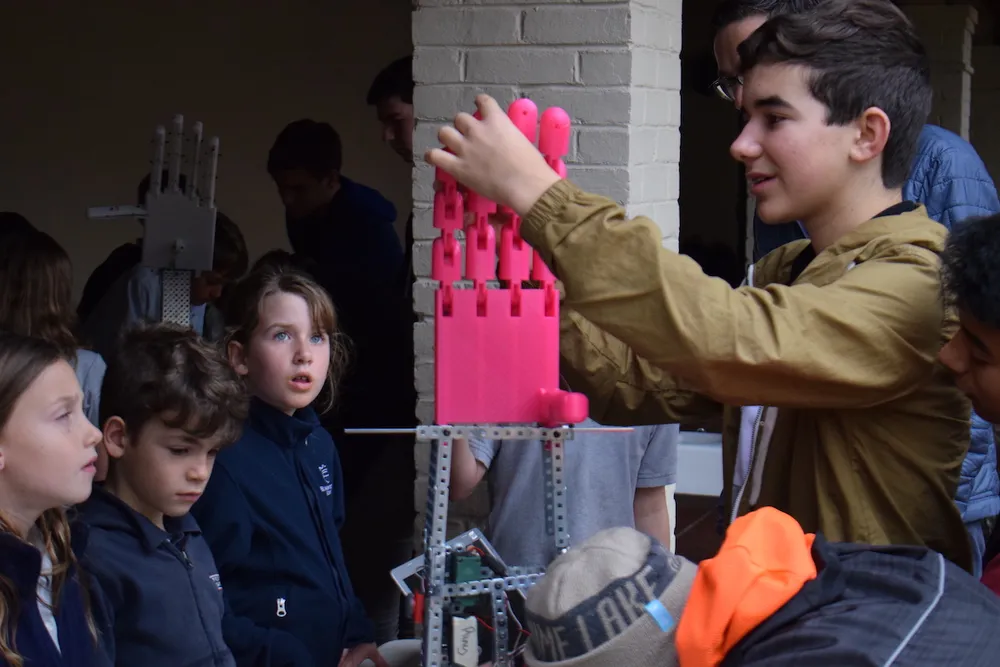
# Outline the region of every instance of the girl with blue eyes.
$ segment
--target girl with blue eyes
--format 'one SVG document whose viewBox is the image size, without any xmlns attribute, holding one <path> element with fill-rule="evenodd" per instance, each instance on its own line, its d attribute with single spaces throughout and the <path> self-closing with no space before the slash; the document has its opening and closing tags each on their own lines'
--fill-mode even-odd
<svg viewBox="0 0 1000 667">
<path fill-rule="evenodd" d="M 226 348 L 232 366 L 245 381 L 252 400 L 242 436 L 235 445 L 221 452 L 204 494 L 193 510 L 217 561 L 221 585 L 230 610 L 222 630 L 239 666 L 274 665 L 355 667 L 368 658 L 380 667 L 385 665 L 374 644 L 374 629 L 352 588 L 344 562 L 339 533 L 344 517 L 341 465 L 332 438 L 321 426 L 314 404 L 329 410 L 336 396 L 335 383 L 346 363 L 346 346 L 338 334 L 336 314 L 329 297 L 319 285 L 301 273 L 278 266 L 254 271 L 234 287 L 226 306 Z"/>
</svg>

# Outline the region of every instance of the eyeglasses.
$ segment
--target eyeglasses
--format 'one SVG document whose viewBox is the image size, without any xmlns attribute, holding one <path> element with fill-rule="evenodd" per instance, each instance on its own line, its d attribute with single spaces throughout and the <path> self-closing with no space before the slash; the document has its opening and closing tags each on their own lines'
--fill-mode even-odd
<svg viewBox="0 0 1000 667">
<path fill-rule="evenodd" d="M 736 93 L 736 88 L 742 86 L 744 82 L 742 76 L 720 76 L 712 82 L 712 89 L 722 98 L 731 102 L 735 102 Z"/>
</svg>

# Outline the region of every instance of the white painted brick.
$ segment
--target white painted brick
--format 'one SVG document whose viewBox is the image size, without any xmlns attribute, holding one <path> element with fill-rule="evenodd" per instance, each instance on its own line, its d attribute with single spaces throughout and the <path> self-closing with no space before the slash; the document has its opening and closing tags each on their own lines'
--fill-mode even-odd
<svg viewBox="0 0 1000 667">
<path fill-rule="evenodd" d="M 656 86 L 661 89 L 674 90 L 681 90 L 681 63 L 680 54 L 676 52 L 668 52 L 658 51 L 658 57 L 657 80 Z"/>
<path fill-rule="evenodd" d="M 413 271 L 416 276 L 426 277 L 431 275 L 432 241 L 415 241 L 413 247 Z"/>
<path fill-rule="evenodd" d="M 653 219 L 664 234 L 664 239 L 672 239 L 674 244 L 672 249 L 676 251 L 676 239 L 679 233 L 679 207 L 676 201 L 664 202 L 655 205 L 655 214 Z"/>
<path fill-rule="evenodd" d="M 419 400 L 417 404 L 417 409 L 416 411 L 417 417 L 421 424 L 428 425 L 434 423 L 434 405 L 433 400 Z M 425 452 L 423 462 L 418 468 L 418 471 L 423 472 L 425 475 L 429 464 L 429 446 L 423 445 Z M 423 497 L 426 500 L 426 490 Z"/>
<path fill-rule="evenodd" d="M 417 277 L 414 285 L 413 292 L 414 310 L 417 314 L 430 317 L 434 315 L 435 310 L 434 305 L 434 291 L 437 287 L 437 282 L 427 277 Z"/>
<path fill-rule="evenodd" d="M 445 121 L 420 121 L 416 123 L 413 135 L 413 144 L 415 154 L 422 156 L 428 149 L 441 146 L 438 136 L 441 127 L 448 123 Z"/>
<path fill-rule="evenodd" d="M 460 111 L 475 112 L 475 98 L 478 94 L 485 93 L 495 98 L 504 107 L 518 97 L 518 89 L 512 86 L 495 86 L 475 84 L 465 85 L 434 85 L 416 86 L 414 93 L 414 112 L 417 118 L 424 120 L 451 121 Z"/>
<path fill-rule="evenodd" d="M 576 7 L 555 7 L 533 8 L 525 11 L 523 33 L 524 42 L 538 44 L 627 44 L 630 40 L 630 9 L 626 6 L 592 8 Z"/>
<path fill-rule="evenodd" d="M 580 129 L 578 137 L 578 160 L 582 163 L 598 165 L 627 165 L 629 161 L 629 133 L 627 128 L 594 129 L 584 128 Z"/>
<path fill-rule="evenodd" d="M 425 204 L 420 206 L 415 206 L 413 210 L 413 234 L 415 240 L 432 240 L 440 235 L 440 231 L 433 226 L 433 208 Z"/>
<path fill-rule="evenodd" d="M 656 157 L 656 149 L 657 129 L 638 126 L 632 126 L 629 132 L 629 164 L 634 165 L 639 165 L 648 164 L 654 162 Z"/>
<path fill-rule="evenodd" d="M 659 163 L 632 167 L 632 176 L 631 189 L 632 201 L 639 203 L 654 202 L 668 200 L 677 200 L 679 191 L 679 170 L 677 164 L 666 164 Z"/>
<path fill-rule="evenodd" d="M 644 95 L 645 113 L 643 125 L 650 126 L 669 126 L 676 127 L 680 125 L 680 99 L 675 91 L 670 91 L 650 89 L 643 91 Z"/>
<path fill-rule="evenodd" d="M 452 45 L 472 46 L 479 45 L 501 45 L 518 43 L 521 14 L 520 10 L 513 8 L 421 8 L 412 13 L 412 35 L 414 44 L 419 46 Z"/>
<path fill-rule="evenodd" d="M 679 53 L 681 44 L 681 25 L 679 17 L 673 17 L 667 12 L 643 8 L 633 5 L 632 12 L 632 22 L 633 26 L 631 38 L 634 45 L 640 47 L 647 47 Z"/>
<path fill-rule="evenodd" d="M 434 323 L 433 318 L 428 317 L 414 324 L 414 352 L 417 363 L 432 363 L 434 358 Z"/>
<path fill-rule="evenodd" d="M 462 81 L 461 51 L 452 47 L 431 47 L 417 46 L 414 50 L 412 70 L 415 83 L 457 83 Z"/>
<path fill-rule="evenodd" d="M 418 159 L 414 163 L 412 170 L 412 197 L 415 204 L 422 203 L 430 205 L 433 201 L 434 193 L 434 181 L 435 169 L 422 159 Z"/>
<path fill-rule="evenodd" d="M 497 84 L 573 84 L 576 79 L 576 52 L 569 49 L 541 49 L 518 47 L 514 48 L 495 48 L 470 50 L 467 54 L 466 75 L 469 81 Z"/>
<path fill-rule="evenodd" d="M 419 393 L 429 393 L 434 391 L 434 364 L 430 363 L 417 364 L 415 370 L 415 384 L 416 388 Z"/>
<path fill-rule="evenodd" d="M 679 127 L 660 127 L 655 129 L 656 138 L 655 141 L 655 160 L 660 163 L 669 162 L 677 162 L 679 159 L 680 151 L 681 133 Z"/>
<path fill-rule="evenodd" d="M 580 63 L 579 80 L 583 85 L 592 86 L 609 86 L 628 85 L 631 79 L 632 55 L 624 48 L 595 51 L 580 51 Z"/>
<path fill-rule="evenodd" d="M 608 125 L 626 125 L 629 119 L 630 97 L 628 87 L 591 88 L 550 87 L 525 89 L 525 93 L 543 110 L 551 106 L 561 107 L 568 112 L 574 125 L 581 124 Z"/>
<path fill-rule="evenodd" d="M 635 86 L 652 88 L 657 86 L 659 59 L 660 52 L 649 48 L 635 47 L 632 52 L 631 84 Z"/>
<path fill-rule="evenodd" d="M 624 167 L 605 167 L 571 166 L 568 170 L 568 178 L 583 190 L 607 197 L 619 203 L 623 204 L 629 200 L 629 170 Z"/>
</svg>

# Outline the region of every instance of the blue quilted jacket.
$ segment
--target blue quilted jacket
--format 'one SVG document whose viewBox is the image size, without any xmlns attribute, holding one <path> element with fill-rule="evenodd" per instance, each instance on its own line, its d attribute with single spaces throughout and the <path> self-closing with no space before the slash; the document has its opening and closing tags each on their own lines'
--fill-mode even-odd
<svg viewBox="0 0 1000 667">
<path fill-rule="evenodd" d="M 958 135 L 937 126 L 926 125 L 921 134 L 917 153 L 909 179 L 904 186 L 902 198 L 924 204 L 929 216 L 949 228 L 965 219 L 1000 213 L 1000 203 L 996 188 L 983 162 L 972 146 Z M 973 413 L 970 448 L 962 467 L 956 502 L 967 525 L 1000 513 L 1000 480 L 997 473 L 997 455 L 992 426 Z M 766 225 L 755 218 L 755 260 L 785 243 L 806 237 L 800 224 Z"/>
</svg>

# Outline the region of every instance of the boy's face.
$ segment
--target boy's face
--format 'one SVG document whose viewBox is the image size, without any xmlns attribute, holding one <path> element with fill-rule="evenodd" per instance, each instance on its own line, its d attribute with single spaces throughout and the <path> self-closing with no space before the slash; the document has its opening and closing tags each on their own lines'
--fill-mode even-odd
<svg viewBox="0 0 1000 667">
<path fill-rule="evenodd" d="M 305 169 L 297 168 L 277 172 L 272 175 L 288 217 L 293 220 L 304 218 L 310 215 L 330 202 L 337 190 L 337 175 L 333 173 L 323 177 L 319 177 Z"/>
<path fill-rule="evenodd" d="M 964 309 L 959 309 L 960 329 L 955 335 L 939 352 L 940 361 L 952 372 L 959 389 L 969 397 L 977 413 L 984 419 L 992 423 L 1000 423 L 1000 331 L 985 324 Z"/>
<path fill-rule="evenodd" d="M 122 420 L 112 416 L 104 426 L 104 443 L 109 455 L 115 462 L 107 483 L 113 493 L 162 529 L 162 516 L 178 517 L 187 514 L 203 492 L 212 471 L 220 445 L 215 439 L 195 438 L 182 429 L 168 426 L 160 419 L 152 419 L 134 437 L 128 433 Z"/>
<path fill-rule="evenodd" d="M 413 105 L 403 102 L 399 96 L 395 95 L 379 101 L 376 107 L 377 115 L 382 127 L 382 138 L 397 154 L 409 164 L 413 163 L 413 132 L 414 126 Z"/>
<path fill-rule="evenodd" d="M 807 69 L 797 65 L 776 64 L 756 66 L 745 75 L 742 97 L 747 123 L 731 147 L 731 153 L 736 160 L 744 163 L 750 192 L 756 197 L 758 214 L 765 223 L 778 224 L 796 220 L 808 221 L 827 212 L 832 203 L 843 191 L 850 172 L 850 155 L 857 132 L 853 124 L 837 126 L 827 124 L 827 107 L 813 97 L 808 87 Z"/>
<path fill-rule="evenodd" d="M 328 376 L 330 364 L 330 339 L 326 333 L 315 329 L 309 305 L 301 295 L 280 292 L 269 296 L 263 301 L 258 324 L 246 348 L 235 342 L 230 344 L 229 355 L 234 369 L 247 380 L 253 394 L 270 405 L 288 414 L 311 405 L 322 390 Z"/>
<path fill-rule="evenodd" d="M 213 271 L 205 271 L 192 278 L 191 285 L 191 305 L 195 306 L 209 303 L 218 299 L 221 295 L 226 282 L 225 278 L 221 273 Z"/>
</svg>

